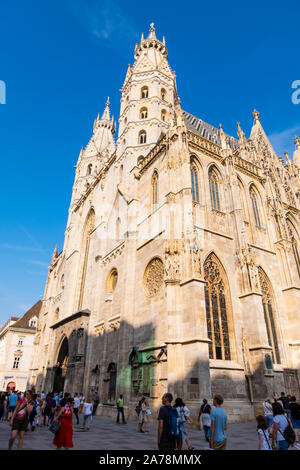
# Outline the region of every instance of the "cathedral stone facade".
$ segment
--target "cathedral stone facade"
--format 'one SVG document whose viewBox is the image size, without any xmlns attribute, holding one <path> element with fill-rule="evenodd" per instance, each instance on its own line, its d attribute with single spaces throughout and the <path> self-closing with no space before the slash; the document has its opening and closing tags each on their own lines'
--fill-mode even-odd
<svg viewBox="0 0 300 470">
<path fill-rule="evenodd" d="M 264 399 L 284 391 L 299 396 L 300 342 L 300 140 L 295 138 L 296 148 L 293 161 L 276 155 L 261 125 L 258 111 L 254 111 L 251 135 L 247 139 L 238 122 L 237 139 L 183 110 L 177 92 L 175 74 L 170 68 L 165 41 L 158 40 L 152 24 L 148 35 L 135 48 L 133 66 L 129 65 L 122 90 L 118 134 L 115 141 L 116 126 L 107 101 L 103 115 L 96 118 L 91 139 L 78 158 L 63 250 L 53 252 L 36 338 L 30 383 L 38 390 L 82 392 L 88 397 L 96 389 L 100 397 L 99 414 L 112 415 L 118 394 L 123 393 L 128 415 L 135 416 L 135 403 L 142 394 L 149 397 L 152 409 L 157 410 L 165 390 L 183 398 L 194 413 L 198 412 L 200 400 L 221 392 L 231 421 L 252 419 Z"/>
</svg>

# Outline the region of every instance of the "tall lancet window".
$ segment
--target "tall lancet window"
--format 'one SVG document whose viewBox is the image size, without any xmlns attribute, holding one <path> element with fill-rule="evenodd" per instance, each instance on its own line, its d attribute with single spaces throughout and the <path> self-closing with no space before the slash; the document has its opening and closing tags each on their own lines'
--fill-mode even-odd
<svg viewBox="0 0 300 470">
<path fill-rule="evenodd" d="M 205 298 L 207 325 L 208 337 L 211 341 L 209 345 L 209 359 L 231 360 L 230 343 L 227 314 L 230 303 L 228 283 L 225 275 L 215 255 L 211 254 L 206 261 L 204 265 L 205 293 Z"/>
<path fill-rule="evenodd" d="M 252 203 L 253 212 L 256 226 L 259 227 L 261 227 L 261 223 L 259 209 L 258 200 L 258 196 L 256 192 L 253 187 L 250 190 L 250 195 Z"/>
<path fill-rule="evenodd" d="M 220 211 L 220 207 L 219 186 L 219 179 L 217 174 L 213 168 L 211 168 L 209 172 L 209 185 L 210 191 L 211 205 L 212 209 L 214 209 Z"/>
<path fill-rule="evenodd" d="M 141 107 L 140 114 L 140 119 L 146 119 L 148 116 L 148 111 L 146 107 L 142 108 Z"/>
<path fill-rule="evenodd" d="M 86 220 L 82 237 L 81 250 L 81 262 L 80 260 L 81 267 L 80 271 L 81 275 L 79 279 L 79 296 L 78 309 L 81 309 L 83 301 L 84 291 L 87 269 L 88 260 L 90 244 L 90 239 L 91 235 L 95 228 L 95 213 L 93 209 L 91 209 L 88 215 Z"/>
<path fill-rule="evenodd" d="M 300 260 L 298 247 L 299 243 L 299 236 L 292 222 L 288 219 L 286 221 L 288 237 L 292 244 L 292 247 L 293 253 L 297 268 L 299 277 L 300 277 Z"/>
<path fill-rule="evenodd" d="M 275 323 L 274 316 L 275 309 L 274 304 L 274 296 L 272 287 L 268 278 L 260 266 L 258 270 L 260 285 L 261 289 L 262 297 L 263 308 L 269 346 L 273 347 L 272 348 L 272 358 L 274 363 L 280 363 L 280 357 Z"/>
<path fill-rule="evenodd" d="M 192 198 L 193 202 L 195 202 L 199 203 L 199 196 L 198 171 L 197 167 L 194 161 L 192 159 L 191 161 L 191 174 L 192 194 Z"/>
<path fill-rule="evenodd" d="M 156 207 L 158 203 L 158 172 L 156 171 L 154 171 L 152 178 L 152 206 Z"/>
</svg>

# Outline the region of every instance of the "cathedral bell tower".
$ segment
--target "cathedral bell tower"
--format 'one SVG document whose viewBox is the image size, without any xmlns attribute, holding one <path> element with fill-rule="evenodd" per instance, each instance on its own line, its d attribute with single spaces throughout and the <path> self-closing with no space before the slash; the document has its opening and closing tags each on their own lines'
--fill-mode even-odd
<svg viewBox="0 0 300 470">
<path fill-rule="evenodd" d="M 143 33 L 140 44 L 135 46 L 135 61 L 133 66 L 129 65 L 122 91 L 119 125 L 119 132 L 117 144 L 117 157 L 120 162 L 129 171 L 137 164 L 139 159 L 145 157 L 156 144 L 162 135 L 166 134 L 170 125 L 174 120 L 175 105 L 177 100 L 176 80 L 175 73 L 171 71 L 168 61 L 167 51 L 164 37 L 162 42 L 157 39 L 153 22 L 150 27 L 149 35 L 145 40 Z"/>
</svg>

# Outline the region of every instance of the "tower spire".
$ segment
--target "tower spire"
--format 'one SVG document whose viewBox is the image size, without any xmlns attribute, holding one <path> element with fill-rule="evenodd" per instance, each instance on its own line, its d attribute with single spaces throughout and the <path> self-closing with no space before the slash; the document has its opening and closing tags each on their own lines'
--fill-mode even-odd
<svg viewBox="0 0 300 470">
<path fill-rule="evenodd" d="M 110 103 L 109 98 L 108 96 L 106 103 L 104 111 L 102 117 L 102 119 L 104 119 L 109 121 L 110 119 Z"/>
</svg>

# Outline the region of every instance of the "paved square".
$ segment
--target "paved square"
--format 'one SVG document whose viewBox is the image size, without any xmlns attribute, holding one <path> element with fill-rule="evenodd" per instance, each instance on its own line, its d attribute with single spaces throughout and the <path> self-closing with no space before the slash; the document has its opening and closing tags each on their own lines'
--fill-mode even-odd
<svg viewBox="0 0 300 470">
<path fill-rule="evenodd" d="M 154 424 L 150 425 L 150 432 L 147 434 L 137 433 L 137 422 L 129 422 L 125 425 L 119 424 L 112 420 L 107 418 L 97 416 L 94 417 L 89 431 L 82 431 L 79 426 L 75 426 L 73 437 L 74 449 L 81 450 L 158 450 L 156 445 L 157 437 L 157 430 Z M 228 425 L 228 450 L 256 450 L 258 447 L 258 441 L 256 431 L 256 422 L 252 422 L 235 424 Z M 25 450 L 51 450 L 56 448 L 52 445 L 53 435 L 48 428 L 42 426 L 26 433 L 23 448 Z M 197 449 L 202 450 L 208 447 L 205 440 L 203 431 L 197 430 L 189 430 L 190 443 Z M 0 422 L 0 450 L 7 450 L 10 431 L 10 427 L 7 422 Z M 15 449 L 17 446 L 17 438 L 14 444 Z M 80 415 L 80 424 L 84 418 Z"/>
</svg>

